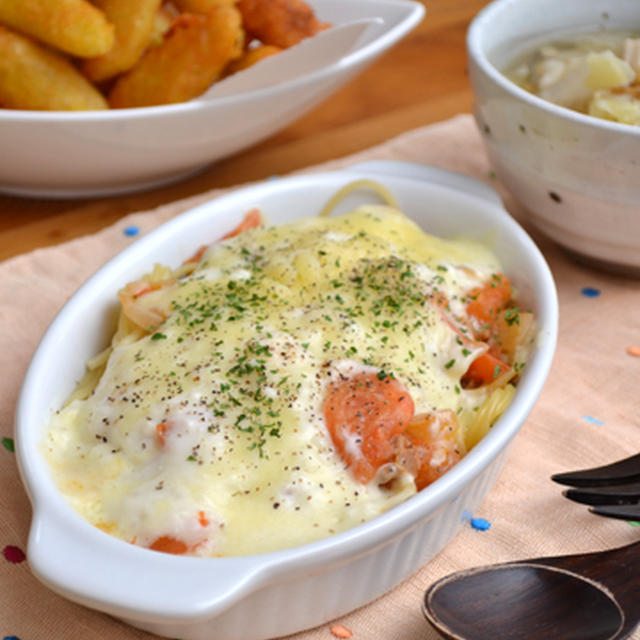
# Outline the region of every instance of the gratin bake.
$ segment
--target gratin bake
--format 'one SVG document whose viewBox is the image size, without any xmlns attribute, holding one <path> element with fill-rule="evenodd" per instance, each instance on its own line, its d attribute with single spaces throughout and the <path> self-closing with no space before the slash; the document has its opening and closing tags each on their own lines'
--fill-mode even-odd
<svg viewBox="0 0 640 640">
<path fill-rule="evenodd" d="M 272 551 L 313 541 L 368 521 L 436 480 L 481 439 L 509 403 L 535 334 L 532 314 L 517 308 L 511 286 L 492 251 L 471 240 L 441 240 L 427 234 L 392 206 L 364 206 L 348 214 L 307 218 L 280 226 L 264 227 L 259 210 L 250 211 L 240 227 L 175 270 L 160 266 L 120 291 L 122 311 L 110 348 L 89 362 L 87 374 L 65 406 L 53 416 L 44 447 L 59 487 L 74 508 L 92 524 L 130 543 L 164 552 L 205 556 L 233 556 Z"/>
</svg>

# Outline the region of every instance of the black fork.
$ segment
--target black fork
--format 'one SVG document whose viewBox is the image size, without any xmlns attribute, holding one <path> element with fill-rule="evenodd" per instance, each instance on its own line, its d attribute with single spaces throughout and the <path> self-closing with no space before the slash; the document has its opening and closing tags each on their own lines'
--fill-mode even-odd
<svg viewBox="0 0 640 640">
<path fill-rule="evenodd" d="M 590 511 L 598 515 L 632 521 L 640 521 L 640 453 L 630 457 L 608 465 L 594 468 L 565 473 L 556 474 L 550 477 L 555 482 L 572 487 L 563 492 L 566 497 L 572 500 L 583 504 L 592 505 Z"/>
</svg>

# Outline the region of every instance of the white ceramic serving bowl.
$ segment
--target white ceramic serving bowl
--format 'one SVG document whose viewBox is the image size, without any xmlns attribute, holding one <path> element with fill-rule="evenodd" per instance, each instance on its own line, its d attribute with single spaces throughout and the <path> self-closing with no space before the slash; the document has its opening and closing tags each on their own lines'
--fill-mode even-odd
<svg viewBox="0 0 640 640">
<path fill-rule="evenodd" d="M 281 636 L 327 622 L 376 598 L 416 571 L 451 539 L 464 522 L 465 514 L 474 512 L 500 472 L 508 445 L 530 412 L 547 376 L 556 343 L 557 307 L 555 287 L 547 265 L 533 242 L 505 211 L 497 195 L 487 185 L 442 170 L 404 163 L 376 162 L 337 172 L 267 181 L 204 204 L 149 233 L 102 267 L 66 304 L 44 336 L 27 373 L 17 409 L 16 436 L 18 462 L 34 510 L 27 555 L 32 570 L 41 581 L 67 598 L 117 616 L 133 625 L 158 634 L 190 640 L 257 640 Z M 487 437 L 456 466 L 428 488 L 370 522 L 324 540 L 281 551 L 245 557 L 208 559 L 174 556 L 143 549 L 107 535 L 78 516 L 59 493 L 40 448 L 50 415 L 62 404 L 84 371 L 84 362 L 107 345 L 112 328 L 117 290 L 159 262 L 177 266 L 205 241 L 212 241 L 232 229 L 250 208 L 258 205 L 273 224 L 315 214 L 342 185 L 358 178 L 378 179 L 392 191 L 404 211 L 430 232 L 444 237 L 461 235 L 481 238 L 493 246 L 525 304 L 532 307 L 540 325 L 540 339 L 519 385 L 514 400 Z M 342 211 L 372 199 L 371 194 L 353 193 L 339 206 Z"/>
<path fill-rule="evenodd" d="M 602 120 L 554 105 L 527 92 L 508 80 L 500 71 L 522 53 L 567 34 L 605 29 L 640 29 L 640 15 L 637 0 L 497 0 L 478 13 L 469 28 L 467 41 L 471 80 L 475 96 L 475 116 L 497 175 L 527 210 L 532 223 L 548 236 L 575 254 L 603 266 L 640 274 L 640 128 Z"/>
<path fill-rule="evenodd" d="M 180 104 L 142 108 L 87 112 L 59 112 L 0 110 L 0 192 L 31 196 L 68 197 L 92 196 L 119 193 L 147 188 L 181 179 L 212 162 L 248 147 L 281 129 L 315 106 L 347 82 L 408 33 L 424 15 L 424 5 L 408 0 L 308 0 L 321 20 L 337 25 L 366 18 L 379 17 L 381 22 L 371 26 L 355 44 L 354 48 L 338 60 L 314 71 L 273 86 L 215 99 L 196 99 Z"/>
</svg>

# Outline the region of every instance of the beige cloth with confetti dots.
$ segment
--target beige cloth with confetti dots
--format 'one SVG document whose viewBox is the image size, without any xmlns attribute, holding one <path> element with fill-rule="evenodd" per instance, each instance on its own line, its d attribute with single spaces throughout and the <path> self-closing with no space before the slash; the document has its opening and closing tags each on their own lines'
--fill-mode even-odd
<svg viewBox="0 0 640 640">
<path fill-rule="evenodd" d="M 423 591 L 434 580 L 455 570 L 483 564 L 542 555 L 592 551 L 639 540 L 640 529 L 626 523 L 592 516 L 585 507 L 567 502 L 549 478 L 553 472 L 598 465 L 635 453 L 640 449 L 640 359 L 626 352 L 629 346 L 640 345 L 640 281 L 608 275 L 574 263 L 548 241 L 538 241 L 551 266 L 558 284 L 561 314 L 558 349 L 550 376 L 536 407 L 516 439 L 499 480 L 476 514 L 491 524 L 484 532 L 466 524 L 452 542 L 428 564 L 382 598 L 334 622 L 350 630 L 354 640 L 435 640 L 436 636 L 423 620 L 420 607 Z M 220 194 L 213 192 L 129 217 L 97 234 L 14 258 L 0 265 L 0 438 L 12 438 L 14 410 L 21 380 L 41 334 L 68 296 L 102 263 L 133 241 L 122 232 L 126 226 L 137 225 L 143 233 L 195 204 Z M 154 637 L 104 615 L 72 603 L 54 594 L 32 576 L 26 562 L 20 562 L 20 549 L 25 549 L 31 513 L 7 439 L 0 448 L 0 550 L 0 639 L 14 636 L 23 640 L 128 640 Z M 364 152 L 322 166 L 336 168 L 367 159 L 393 159 L 437 165 L 487 181 L 500 190 L 511 213 L 523 217 L 516 204 L 492 177 L 489 165 L 471 116 L 463 115 L 446 122 L 413 131 Z M 332 639 L 330 623 L 293 636 L 296 640 Z M 581 292 L 587 286 L 601 293 L 589 298 Z"/>
</svg>

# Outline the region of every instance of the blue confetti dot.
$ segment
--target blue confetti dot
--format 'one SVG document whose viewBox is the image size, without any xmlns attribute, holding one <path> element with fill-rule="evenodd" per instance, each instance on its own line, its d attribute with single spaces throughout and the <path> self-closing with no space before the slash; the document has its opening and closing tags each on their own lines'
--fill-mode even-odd
<svg viewBox="0 0 640 640">
<path fill-rule="evenodd" d="M 595 288 L 589 287 L 584 287 L 581 291 L 581 292 L 583 296 L 592 298 L 597 297 L 601 294 L 600 290 Z"/>
<path fill-rule="evenodd" d="M 5 636 L 3 640 L 21 640 L 16 636 Z"/>
<path fill-rule="evenodd" d="M 470 522 L 472 527 L 477 530 L 484 531 L 488 530 L 491 526 L 490 522 L 482 518 L 472 518 Z"/>
<path fill-rule="evenodd" d="M 599 426 L 603 426 L 604 422 L 598 419 L 588 415 L 584 415 L 583 418 L 586 421 Z"/>
<path fill-rule="evenodd" d="M 127 236 L 134 236 L 138 234 L 140 230 L 137 226 L 129 226 L 124 229 L 124 234 Z"/>
</svg>

